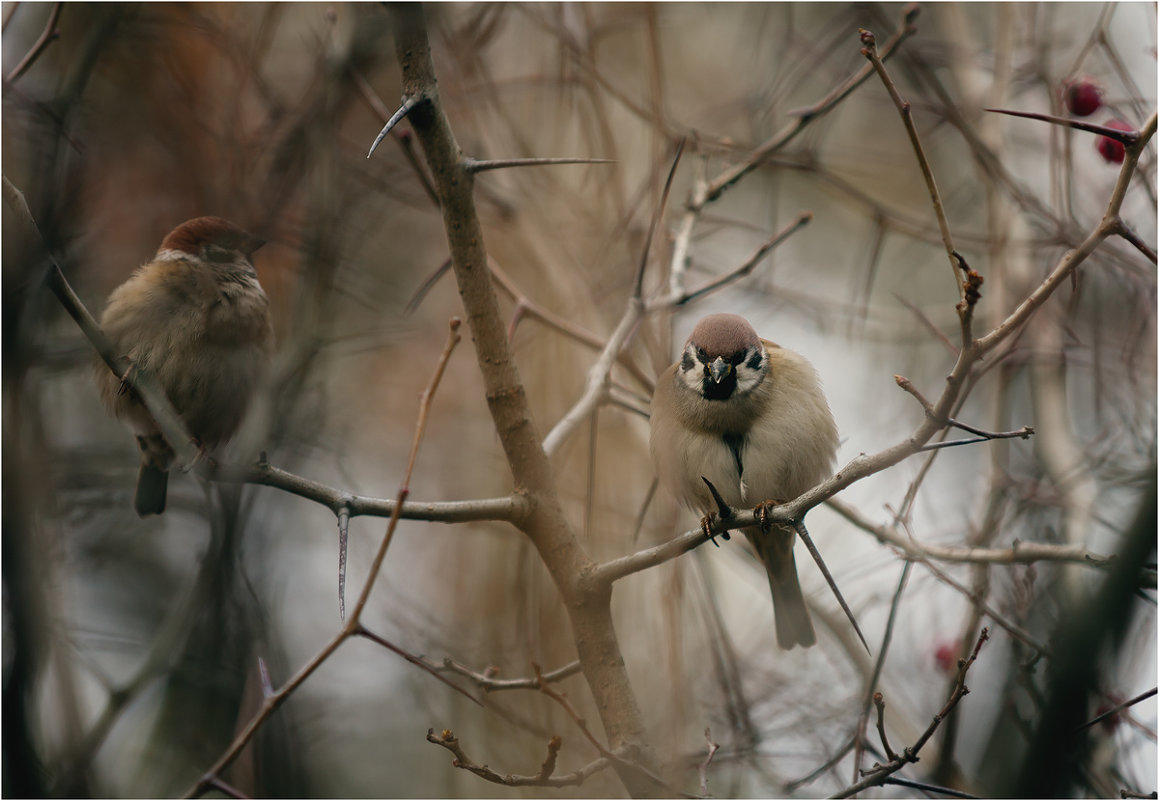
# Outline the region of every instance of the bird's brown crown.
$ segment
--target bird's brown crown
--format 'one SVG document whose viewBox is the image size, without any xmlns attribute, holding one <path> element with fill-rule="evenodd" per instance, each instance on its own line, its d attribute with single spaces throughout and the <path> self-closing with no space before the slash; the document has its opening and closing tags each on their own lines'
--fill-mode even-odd
<svg viewBox="0 0 1159 801">
<path fill-rule="evenodd" d="M 158 252 L 167 250 L 199 255 L 206 244 L 211 244 L 250 255 L 264 244 L 264 240 L 250 234 L 238 226 L 222 218 L 211 216 L 205 216 L 189 220 L 176 227 L 164 239 Z"/>
<path fill-rule="evenodd" d="M 745 350 L 760 342 L 755 331 L 745 318 L 733 314 L 721 313 L 707 316 L 700 320 L 689 337 L 688 342 L 712 356 L 728 356 Z"/>
</svg>

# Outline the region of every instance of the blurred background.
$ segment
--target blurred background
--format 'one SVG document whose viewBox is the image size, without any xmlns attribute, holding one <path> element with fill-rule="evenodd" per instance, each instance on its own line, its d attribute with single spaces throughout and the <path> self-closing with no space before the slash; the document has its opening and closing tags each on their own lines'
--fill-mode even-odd
<svg viewBox="0 0 1159 801">
<path fill-rule="evenodd" d="M 964 699 L 904 775 L 975 794 L 1105 796 L 1156 789 L 1156 705 L 1153 697 L 1090 729 L 1080 756 L 1044 739 L 1155 686 L 1156 222 L 1155 149 L 1149 146 L 1121 214 L 1145 248 L 1112 237 L 972 379 L 957 419 L 995 432 L 1033 425 L 1036 436 L 953 448 L 911 458 L 842 492 L 837 499 L 867 521 L 924 545 L 1009 549 L 1016 541 L 1079 546 L 1118 562 L 1005 564 L 931 558 L 907 565 L 902 551 L 825 506 L 809 514 L 809 528 L 878 656 L 895 599 L 896 615 L 880 679 L 804 549 L 796 557 L 820 636 L 813 650 L 778 651 L 764 572 L 737 537 L 616 583 L 616 628 L 651 741 L 673 786 L 695 794 L 707 727 L 720 747 L 706 775 L 715 797 L 833 794 L 882 757 L 867 697 L 881 690 L 892 747 L 912 744 L 949 697 L 958 658 L 990 626 Z M 92 313 L 178 222 L 207 213 L 226 217 L 269 240 L 255 261 L 272 304 L 279 351 L 250 441 L 276 466 L 359 495 L 395 496 L 422 392 L 460 302 L 450 274 L 435 280 L 448 249 L 423 162 L 404 122 L 368 161 L 366 151 L 401 96 L 389 11 L 379 4 L 3 4 L 3 172 L 24 196 L 65 273 Z M 130 505 L 137 460 L 133 437 L 102 410 L 91 378 L 92 349 L 44 284 L 46 262 L 5 205 L 3 236 L 3 791 L 6 796 L 165 796 L 184 793 L 220 755 L 261 704 L 260 662 L 278 687 L 338 630 L 338 531 L 331 511 L 270 487 L 246 487 L 239 499 L 177 474 L 164 517 L 138 520 Z M 522 311 L 528 305 L 605 339 L 623 312 L 678 139 L 688 140 L 647 266 L 646 291 L 666 290 L 676 234 L 695 183 L 737 165 L 864 66 L 857 28 L 874 30 L 880 46 L 903 25 L 904 6 L 889 4 L 526 4 L 435 4 L 426 11 L 442 99 L 461 148 L 474 159 L 572 155 L 616 162 L 484 172 L 475 184 L 488 250 L 512 290 L 499 293 L 539 432 L 545 434 L 578 397 L 596 352 Z M 629 348 L 641 375 L 617 368 L 613 378 L 642 402 L 699 317 L 723 309 L 746 315 L 763 336 L 805 354 L 819 370 L 842 435 L 839 462 L 898 443 L 921 422 L 922 408 L 894 384 L 898 373 L 935 399 L 956 354 L 958 293 L 910 144 L 883 84 L 874 76 L 764 160 L 694 221 L 685 284 L 691 289 L 746 262 L 766 239 L 807 211 L 813 220 L 730 288 L 645 321 Z M 925 6 L 888 68 L 911 109 L 941 191 L 958 250 L 985 278 L 975 332 L 990 330 L 1099 222 L 1120 171 L 1112 150 L 1088 133 L 983 112 L 987 106 L 1072 115 L 1067 80 L 1096 92 L 1091 122 L 1140 126 L 1156 110 L 1156 14 L 1154 4 L 937 4 Z M 480 707 L 383 647 L 361 639 L 345 643 L 264 726 L 225 779 L 247 796 L 622 796 L 610 771 L 566 791 L 497 787 L 451 765 L 451 754 L 423 739 L 428 728 L 453 730 L 473 759 L 503 773 L 536 774 L 552 734 L 564 737 L 559 772 L 574 771 L 598 756 L 556 703 L 532 691 L 473 692 Z M 502 522 L 449 525 L 403 521 L 363 621 L 402 650 L 515 679 L 573 661 L 570 627 L 552 582 L 523 536 Z M 643 415 L 609 405 L 556 453 L 557 478 L 574 526 L 593 559 L 611 559 L 669 539 L 697 522 L 653 484 Z M 504 496 L 512 489 L 467 338 L 452 358 L 410 489 L 422 502 Z M 362 516 L 350 522 L 348 598 L 357 596 L 386 521 Z M 558 686 L 595 727 L 584 678 L 575 674 Z M 1044 753 L 1050 758 L 1058 785 L 1035 783 Z M 893 785 L 873 794 L 913 798 L 921 791 Z"/>
</svg>

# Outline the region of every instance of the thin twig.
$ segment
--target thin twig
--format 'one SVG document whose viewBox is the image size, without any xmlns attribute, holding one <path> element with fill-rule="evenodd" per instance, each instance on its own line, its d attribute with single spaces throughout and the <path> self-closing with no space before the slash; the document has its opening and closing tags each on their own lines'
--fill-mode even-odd
<svg viewBox="0 0 1159 801">
<path fill-rule="evenodd" d="M 1021 327 L 1029 318 L 1053 293 L 1059 286 L 1066 282 L 1078 267 L 1109 236 L 1119 234 L 1122 226 L 1119 214 L 1128 187 L 1137 170 L 1139 156 L 1156 131 L 1157 115 L 1153 113 L 1139 131 L 1139 141 L 1125 147 L 1125 158 L 1103 216 L 1099 224 L 1079 246 L 1066 253 L 1042 282 L 1007 317 L 1003 322 L 977 341 L 978 357 L 983 356 Z"/>
<path fill-rule="evenodd" d="M 597 751 L 600 755 L 614 764 L 638 773 L 651 783 L 653 792 L 662 791 L 663 797 L 675 797 L 676 793 L 658 776 L 642 765 L 623 758 L 609 750 L 591 731 L 586 721 L 578 712 L 563 693 L 557 692 L 544 677 L 538 664 L 531 663 L 537 679 L 539 691 L 559 704 L 580 730 L 584 737 Z"/>
<path fill-rule="evenodd" d="M 521 158 L 486 160 L 479 160 L 468 158 L 463 159 L 463 167 L 467 172 L 476 174 L 487 171 L 501 169 L 536 166 L 568 165 L 577 164 L 607 164 L 618 163 L 613 159 L 573 157 L 544 157 L 540 158 Z"/>
<path fill-rule="evenodd" d="M 1035 112 L 1028 112 L 994 108 L 985 108 L 984 111 L 1012 116 L 1037 120 L 1096 134 L 1113 139 L 1125 145 L 1133 144 L 1139 139 L 1139 133 L 1133 129 L 1129 131 L 1070 118 Z"/>
<path fill-rule="evenodd" d="M 908 309 L 929 332 L 946 345 L 948 351 L 955 357 L 958 355 L 960 348 L 951 341 L 949 337 L 938 328 L 930 318 L 918 307 L 905 298 L 894 292 L 894 297 Z"/>
<path fill-rule="evenodd" d="M 441 675 L 438 669 L 423 658 L 410 653 L 381 636 L 371 631 L 359 623 L 354 634 L 365 639 L 369 640 L 398 655 L 431 675 L 444 684 L 470 700 L 478 706 L 483 706 L 479 700 L 465 690 Z"/>
<path fill-rule="evenodd" d="M 496 678 L 494 672 L 489 669 L 483 672 L 473 670 L 447 657 L 438 669 L 455 673 L 467 677 L 486 693 L 509 690 L 539 689 L 542 682 L 555 683 L 581 672 L 581 666 L 577 660 L 553 671 L 545 673 L 540 672 L 533 677 L 506 679 Z"/>
<path fill-rule="evenodd" d="M 591 775 L 611 767 L 612 760 L 602 757 L 571 773 L 557 776 L 545 773 L 550 768 L 554 768 L 554 758 L 562 744 L 562 740 L 555 736 L 548 742 L 548 757 L 538 774 L 531 776 L 498 773 L 485 765 L 479 765 L 466 754 L 452 731 L 446 728 L 437 736 L 433 729 L 429 729 L 426 738 L 430 742 L 445 748 L 455 755 L 454 766 L 468 771 L 490 782 L 506 786 L 531 786 L 554 787 L 579 786 Z"/>
<path fill-rule="evenodd" d="M 537 689 L 542 693 L 560 705 L 580 730 L 585 738 L 603 757 L 618 761 L 620 760 L 595 737 L 588 727 L 586 721 L 575 709 L 565 695 L 552 689 L 551 684 L 544 678 L 539 664 L 531 663 L 537 682 Z"/>
<path fill-rule="evenodd" d="M 495 261 L 489 258 L 489 266 L 498 286 L 513 299 L 522 316 L 533 318 L 562 334 L 596 351 L 601 351 L 606 345 L 606 341 L 571 321 L 553 313 L 527 296 Z M 654 386 L 654 382 L 639 366 L 627 351 L 621 350 L 615 361 L 624 367 L 650 394 Z M 508 329 L 509 339 L 513 336 L 515 320 Z"/>
<path fill-rule="evenodd" d="M 29 208 L 22 192 L 3 175 L 4 199 L 31 240 L 39 243 L 48 262 L 47 283 L 59 301 L 75 322 L 109 368 L 129 386 L 141 399 L 166 440 L 176 453 L 180 464 L 192 465 L 199 461 L 199 449 L 166 394 L 148 370 L 138 365 L 132 365 L 122 354 L 118 353 L 66 279 L 55 256 L 49 251 Z"/>
<path fill-rule="evenodd" d="M 755 268 L 767 254 L 784 242 L 788 237 L 811 222 L 813 216 L 811 212 L 802 212 L 787 226 L 764 242 L 750 258 L 737 268 L 710 281 L 697 289 L 649 301 L 649 311 L 668 306 L 678 306 L 685 305 L 752 273 Z"/>
<path fill-rule="evenodd" d="M 966 293 L 958 277 L 959 264 L 949 225 L 933 173 L 923 148 L 913 120 L 910 104 L 901 98 L 897 88 L 888 73 L 876 47 L 876 39 L 873 33 L 865 29 L 860 29 L 860 35 L 863 46 L 861 52 L 869 61 L 879 76 L 900 114 L 926 183 L 934 213 L 937 219 L 943 243 L 950 263 L 961 300 L 965 301 Z"/>
<path fill-rule="evenodd" d="M 933 793 L 953 798 L 970 799 L 979 798 L 977 796 L 958 790 L 903 778 L 893 776 L 883 779 L 882 785 L 891 785 L 919 790 L 927 794 Z"/>
<path fill-rule="evenodd" d="M 1131 229 L 1125 223 L 1121 223 L 1118 231 L 1118 235 L 1132 245 L 1150 261 L 1154 264 L 1157 262 L 1157 252 L 1148 245 Z"/>
<path fill-rule="evenodd" d="M 989 630 L 984 627 L 969 657 L 960 661 L 955 685 L 949 697 L 941 709 L 926 729 L 911 746 L 904 748 L 901 754 L 897 755 L 885 764 L 878 764 L 865 772 L 865 778 L 845 788 L 831 798 L 848 798 L 870 787 L 882 785 L 888 777 L 908 764 L 918 761 L 918 753 L 933 735 L 941 723 L 969 691 L 965 683 L 967 673 L 976 660 L 983 643 L 989 639 Z"/>
<path fill-rule="evenodd" d="M 1034 432 L 1033 428 L 1026 426 L 1014 431 L 989 433 L 971 438 L 939 441 L 925 444 L 918 451 L 925 452 L 947 448 L 976 444 L 993 440 L 1013 438 L 1028 439 Z"/>
<path fill-rule="evenodd" d="M 9 73 L 5 82 L 10 85 L 20 78 L 35 62 L 43 53 L 52 42 L 59 38 L 58 25 L 63 6 L 62 2 L 54 3 L 45 27 L 35 43 L 21 60 Z"/>
<path fill-rule="evenodd" d="M 854 770 L 857 771 L 860 767 L 864 741 L 870 703 L 877 704 L 879 693 L 874 690 L 878 685 L 886 656 L 890 646 L 902 596 L 907 586 L 913 563 L 906 559 L 890 606 L 890 609 L 880 647 L 875 661 L 872 675 L 866 685 L 867 695 L 863 705 L 855 736 Z M 890 751 L 883 728 L 880 733 L 882 741 L 888 755 Z M 883 708 L 878 708 L 878 726 L 882 726 Z"/>
<path fill-rule="evenodd" d="M 407 466 L 386 531 L 379 545 L 362 591 L 346 622 L 324 647 L 319 651 L 280 688 L 265 698 L 259 710 L 214 764 L 187 793 L 185 797 L 199 797 L 209 789 L 214 781 L 237 757 L 268 718 L 350 637 L 364 635 L 360 620 L 401 516 L 418 450 L 424 434 L 430 405 L 453 349 L 460 339 L 458 318 L 452 318 L 447 341 L 431 379 L 421 397 L 420 408 Z"/>
<path fill-rule="evenodd" d="M 889 744 L 886 733 L 884 722 L 884 711 L 885 707 L 883 694 L 880 692 L 874 692 L 872 698 L 873 703 L 877 713 L 877 728 L 881 742 L 885 752 L 886 758 L 892 761 L 899 759 Z"/>
<path fill-rule="evenodd" d="M 843 84 L 812 106 L 790 112 L 796 117 L 783 129 L 753 151 L 745 161 L 722 173 L 709 183 L 697 208 L 718 199 L 721 194 L 787 144 L 809 124 L 829 112 L 873 74 L 873 68 L 867 65 L 845 80 Z M 881 50 L 881 58 L 884 62 L 891 56 L 905 39 L 916 32 L 915 22 L 919 11 L 918 3 L 910 3 L 904 8 L 902 24 Z"/>
<path fill-rule="evenodd" d="M 879 524 L 871 521 L 853 506 L 837 498 L 830 498 L 826 504 L 847 520 L 872 535 L 882 543 L 898 548 L 907 559 L 924 563 L 932 560 L 955 563 L 1027 564 L 1041 561 L 1082 563 L 1101 567 L 1108 562 L 1108 558 L 1079 546 L 1061 545 L 1015 540 L 1011 546 L 1004 548 L 961 546 L 950 546 L 916 541 L 901 534 L 895 525 Z"/>
<path fill-rule="evenodd" d="M 1142 693 L 1109 709 L 1103 713 L 1088 721 L 1076 729 L 1076 732 L 1084 730 L 1110 717 L 1127 708 L 1156 695 L 1159 691 L 1159 687 L 1156 687 Z"/>
<path fill-rule="evenodd" d="M 641 253 L 640 259 L 636 273 L 633 291 L 633 299 L 641 299 L 643 292 L 643 281 L 655 232 L 666 211 L 671 187 L 686 144 L 686 138 L 681 138 L 677 144 L 676 150 L 663 187 L 660 199 L 651 221 Z"/>
<path fill-rule="evenodd" d="M 249 797 L 223 780 L 218 777 L 214 777 L 209 780 L 209 789 L 214 789 L 222 793 L 228 797 L 238 799 L 248 799 Z"/>
</svg>

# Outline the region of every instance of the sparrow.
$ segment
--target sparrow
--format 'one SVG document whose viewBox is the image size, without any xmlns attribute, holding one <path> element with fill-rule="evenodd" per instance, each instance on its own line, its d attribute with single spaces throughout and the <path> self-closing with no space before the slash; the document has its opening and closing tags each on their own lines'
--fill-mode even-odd
<svg viewBox="0 0 1159 801">
<path fill-rule="evenodd" d="M 718 507 L 703 479 L 710 481 L 730 508 L 759 508 L 793 500 L 832 474 L 838 442 L 837 429 L 814 368 L 802 355 L 759 337 L 748 321 L 735 314 L 713 314 L 700 319 L 686 342 L 680 359 L 659 377 L 651 402 L 650 452 L 658 479 L 680 502 L 707 517 Z M 793 552 L 795 533 L 791 528 L 759 525 L 741 529 L 766 568 L 773 599 L 778 646 L 784 649 L 815 644 L 816 638 L 797 575 Z"/>
<path fill-rule="evenodd" d="M 128 358 L 129 370 L 144 369 L 154 377 L 204 454 L 231 438 L 241 425 L 249 402 L 269 362 L 273 340 L 267 300 L 250 257 L 265 242 L 232 223 L 217 217 L 199 217 L 180 224 L 165 237 L 153 259 L 139 268 L 110 295 L 100 326 L 118 353 Z M 166 503 L 168 471 L 176 455 L 139 397 L 127 384 L 128 374 L 119 377 L 98 359 L 95 379 L 104 405 L 133 430 L 141 454 L 134 504 L 140 517 L 163 513 Z"/>
</svg>

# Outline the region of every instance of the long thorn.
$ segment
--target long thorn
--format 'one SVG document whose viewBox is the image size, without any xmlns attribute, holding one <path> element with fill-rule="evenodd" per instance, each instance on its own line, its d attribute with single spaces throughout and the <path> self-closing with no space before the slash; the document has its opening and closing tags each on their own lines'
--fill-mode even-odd
<svg viewBox="0 0 1159 801">
<path fill-rule="evenodd" d="M 802 522 L 794 522 L 794 527 L 822 573 L 866 650 L 868 654 L 872 653 L 854 615 L 842 595 L 836 583 Z"/>
<path fill-rule="evenodd" d="M 733 511 L 723 499 L 711 481 L 706 477 L 702 476 L 702 481 L 706 484 L 718 507 L 719 519 L 724 520 L 732 517 Z"/>
<path fill-rule="evenodd" d="M 392 116 L 376 137 L 368 152 L 366 158 L 369 159 L 373 154 L 375 150 L 381 142 L 392 129 L 415 107 L 422 98 L 419 96 L 412 96 L 406 98 L 400 107 Z"/>
<path fill-rule="evenodd" d="M 1134 144 L 1139 138 L 1139 133 L 1135 130 L 1126 131 L 1101 125 L 1048 114 L 992 108 L 985 108 L 984 111 L 1047 122 L 1105 136 L 1126 145 Z"/>
</svg>

